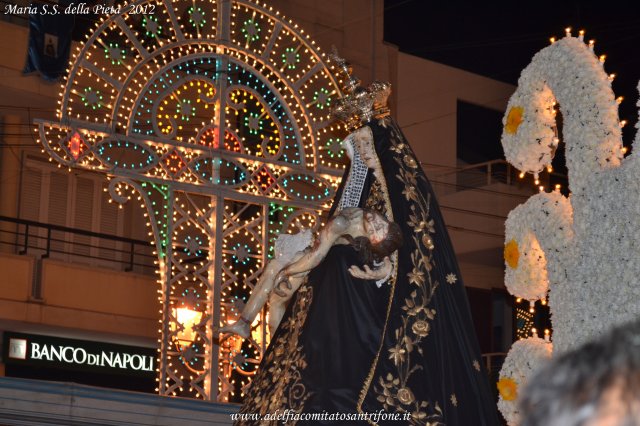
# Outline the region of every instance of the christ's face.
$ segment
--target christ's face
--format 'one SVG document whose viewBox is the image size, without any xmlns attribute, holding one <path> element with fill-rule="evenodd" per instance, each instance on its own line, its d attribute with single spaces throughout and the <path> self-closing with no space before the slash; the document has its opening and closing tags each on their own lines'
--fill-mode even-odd
<svg viewBox="0 0 640 426">
<path fill-rule="evenodd" d="M 377 244 L 382 241 L 387 237 L 389 227 L 389 223 L 385 219 L 380 213 L 371 211 L 365 211 L 363 218 L 363 222 L 366 234 L 368 235 L 368 237 L 372 244 Z"/>
</svg>

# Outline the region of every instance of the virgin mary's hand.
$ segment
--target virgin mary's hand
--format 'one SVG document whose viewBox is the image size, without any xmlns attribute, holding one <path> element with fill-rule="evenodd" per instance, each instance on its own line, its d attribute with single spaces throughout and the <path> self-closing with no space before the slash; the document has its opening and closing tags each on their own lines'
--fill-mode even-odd
<svg viewBox="0 0 640 426">
<path fill-rule="evenodd" d="M 351 266 L 348 270 L 353 277 L 362 279 L 379 280 L 383 279 L 389 275 L 391 271 L 392 264 L 389 257 L 385 257 L 382 263 L 372 270 L 368 265 L 364 265 L 363 269 L 356 266 Z"/>
<path fill-rule="evenodd" d="M 289 292 L 286 291 L 281 287 L 283 283 L 289 291 L 293 288 L 289 281 L 289 277 L 287 273 L 283 270 L 278 273 L 275 279 L 274 289 L 273 289 L 275 293 L 279 296 L 284 297 L 288 296 Z"/>
</svg>

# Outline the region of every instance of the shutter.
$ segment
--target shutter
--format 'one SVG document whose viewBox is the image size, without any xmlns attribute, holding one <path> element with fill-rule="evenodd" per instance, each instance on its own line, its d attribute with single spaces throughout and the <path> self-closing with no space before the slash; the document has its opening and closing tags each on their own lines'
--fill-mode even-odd
<svg viewBox="0 0 640 426">
<path fill-rule="evenodd" d="M 88 231 L 92 231 L 93 213 L 94 181 L 91 179 L 77 177 L 76 181 L 75 202 L 75 207 L 73 227 Z M 74 244 L 73 249 L 73 253 L 90 257 L 91 253 L 92 238 L 88 236 L 77 234 L 73 234 L 73 240 Z"/>
<path fill-rule="evenodd" d="M 48 216 L 46 222 L 56 225 L 64 226 L 68 226 L 68 204 L 69 182 L 69 175 L 65 172 L 51 171 L 49 175 L 50 182 L 49 189 Z M 66 233 L 57 231 L 52 231 L 51 236 L 51 257 L 59 259 L 67 260 L 68 247 L 66 242 L 70 236 Z"/>
<path fill-rule="evenodd" d="M 68 174 L 64 172 L 50 172 L 50 185 L 47 222 L 53 224 L 63 226 L 68 226 L 67 219 L 68 204 L 69 178 Z"/>
<path fill-rule="evenodd" d="M 103 233 L 113 235 L 118 235 L 118 224 L 119 208 L 117 203 L 114 202 L 108 203 L 109 196 L 103 197 L 103 201 L 101 204 L 100 227 L 100 232 Z M 99 256 L 104 259 L 117 260 L 121 260 L 121 255 L 116 250 L 122 249 L 120 244 L 112 240 L 101 239 L 101 248 Z"/>
<path fill-rule="evenodd" d="M 42 181 L 43 179 L 41 170 L 27 167 L 24 170 L 21 194 L 20 195 L 20 218 L 35 221 L 41 221 L 40 214 L 41 197 Z"/>
<path fill-rule="evenodd" d="M 19 217 L 23 219 L 39 222 L 43 220 L 40 215 L 43 213 L 41 207 L 41 200 L 44 180 L 42 170 L 30 167 L 26 167 L 23 171 L 21 190 L 20 196 Z M 28 250 L 36 247 L 45 249 L 46 245 L 46 230 L 43 228 L 33 227 L 29 227 Z M 23 248 L 25 243 L 24 234 L 21 234 L 19 238 L 19 243 Z M 25 226 L 20 226 L 20 233 L 27 231 Z"/>
</svg>

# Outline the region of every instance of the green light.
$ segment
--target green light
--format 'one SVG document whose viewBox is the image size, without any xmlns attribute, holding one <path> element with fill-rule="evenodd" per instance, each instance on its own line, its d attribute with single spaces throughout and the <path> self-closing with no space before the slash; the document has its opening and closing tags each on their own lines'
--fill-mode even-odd
<svg viewBox="0 0 640 426">
<path fill-rule="evenodd" d="M 258 40 L 261 29 L 253 19 L 249 19 L 244 22 L 241 32 L 244 34 L 247 43 L 249 43 Z"/>
</svg>

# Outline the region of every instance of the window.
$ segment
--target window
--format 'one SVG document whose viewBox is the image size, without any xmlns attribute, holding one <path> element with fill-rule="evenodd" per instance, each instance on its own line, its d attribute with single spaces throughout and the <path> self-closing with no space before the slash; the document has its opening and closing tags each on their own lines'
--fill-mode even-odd
<svg viewBox="0 0 640 426">
<path fill-rule="evenodd" d="M 488 161 L 504 158 L 501 142 L 503 111 L 500 111 L 458 100 L 457 103 L 457 157 L 465 163 L 470 164 L 476 164 Z"/>
<path fill-rule="evenodd" d="M 107 185 L 104 176 L 88 172 L 72 173 L 54 166 L 50 163 L 39 158 L 27 155 L 24 162 L 21 184 L 19 214 L 19 218 L 50 224 L 99 233 L 119 236 L 123 235 L 124 215 L 125 211 L 113 203 L 109 203 L 109 195 L 102 190 Z M 111 261 L 126 261 L 124 254 L 118 251 L 127 249 L 122 242 L 69 232 L 51 231 L 50 257 L 60 260 L 78 262 L 92 265 L 113 267 L 118 264 Z M 42 228 L 30 230 L 30 246 L 36 246 L 42 250 L 46 249 L 47 230 Z"/>
</svg>

